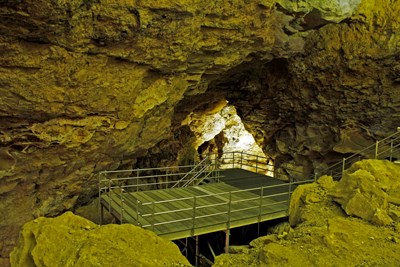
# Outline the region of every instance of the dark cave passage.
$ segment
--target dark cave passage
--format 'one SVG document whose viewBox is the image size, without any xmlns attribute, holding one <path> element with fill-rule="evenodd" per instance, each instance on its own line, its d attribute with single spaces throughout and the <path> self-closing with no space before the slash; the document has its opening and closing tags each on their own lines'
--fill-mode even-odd
<svg viewBox="0 0 400 267">
<path fill-rule="evenodd" d="M 263 222 L 230 229 L 229 239 L 230 253 L 237 253 L 240 249 L 240 247 L 245 247 L 249 246 L 249 243 L 259 237 L 269 234 L 273 231 L 272 228 L 287 221 L 284 217 L 283 219 L 277 219 Z M 211 267 L 210 262 L 214 262 L 214 256 L 217 256 L 225 252 L 226 232 L 221 231 L 219 232 L 211 233 L 198 236 L 198 243 L 199 249 L 197 262 L 199 267 Z M 187 238 L 187 252 L 186 249 L 186 239 L 176 240 L 174 242 L 180 249 L 183 255 L 187 256 L 187 258 L 195 267 L 196 259 L 196 237 Z"/>
</svg>

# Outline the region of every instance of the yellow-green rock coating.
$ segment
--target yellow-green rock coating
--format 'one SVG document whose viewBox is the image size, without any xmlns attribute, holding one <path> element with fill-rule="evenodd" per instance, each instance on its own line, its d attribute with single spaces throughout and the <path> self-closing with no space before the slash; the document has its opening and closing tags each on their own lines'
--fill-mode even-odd
<svg viewBox="0 0 400 267">
<path fill-rule="evenodd" d="M 382 218 L 389 217 L 391 222 L 382 226 L 369 218 L 364 219 L 348 216 L 334 200 L 330 194 L 338 195 L 339 191 L 343 191 L 342 196 L 347 196 L 351 199 L 353 187 L 346 180 L 338 182 L 333 181 L 331 176 L 323 176 L 316 183 L 299 186 L 293 193 L 290 206 L 290 222 L 292 227 L 287 223 L 275 228 L 270 235 L 253 240 L 246 249 L 241 249 L 239 253 L 221 255 L 216 258 L 215 267 L 233 266 L 237 267 L 246 266 L 300 267 L 309 266 L 317 267 L 362 266 L 380 267 L 389 266 L 400 266 L 400 218 L 393 215 L 400 210 L 400 203 L 391 202 L 390 207 L 384 205 L 375 207 L 375 213 L 381 210 Z M 384 203 L 386 198 L 389 199 L 398 194 L 398 187 L 400 180 L 400 166 L 386 161 L 365 160 L 354 165 L 345 175 L 350 175 L 361 170 L 356 181 L 361 194 L 370 194 L 372 189 L 379 191 L 385 187 L 388 194 L 382 193 L 367 197 L 366 201 L 374 201 L 378 203 Z M 363 214 L 366 205 L 360 204 L 352 207 L 353 215 Z"/>
<path fill-rule="evenodd" d="M 333 162 L 344 153 L 352 153 L 391 132 L 400 124 L 400 33 L 400 1 L 388 0 L 295 0 L 190 0 L 4 0 L 0 5 L 0 214 L 0 266 L 9 266 L 8 258 L 23 224 L 39 216 L 55 216 L 89 202 L 97 192 L 97 172 L 104 170 L 150 167 L 181 160 L 189 163 L 194 155 L 190 131 L 181 126 L 182 120 L 190 113 L 215 108 L 221 100 L 226 100 L 237 109 L 245 125 L 265 152 L 275 159 L 277 170 L 284 174 L 286 166 L 294 166 L 305 177 L 317 169 Z"/>
<path fill-rule="evenodd" d="M 185 266 L 190 266 L 189 262 L 180 252 L 177 246 L 171 242 L 157 236 L 154 233 L 129 224 L 119 225 L 109 225 L 99 226 L 70 212 L 67 212 L 57 218 L 46 218 L 42 217 L 26 223 L 23 227 L 18 245 L 11 254 L 11 266 L 16 267 L 66 267 L 71 266 L 94 267 L 128 267 Z"/>
</svg>

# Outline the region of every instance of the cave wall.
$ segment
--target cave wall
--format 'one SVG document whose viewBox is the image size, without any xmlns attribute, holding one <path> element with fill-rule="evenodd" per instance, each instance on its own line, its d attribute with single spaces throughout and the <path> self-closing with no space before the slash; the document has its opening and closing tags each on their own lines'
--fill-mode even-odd
<svg viewBox="0 0 400 267">
<path fill-rule="evenodd" d="M 228 99 L 237 108 L 242 119 L 267 154 L 276 158 L 276 168 L 283 167 L 291 168 L 304 173 L 305 177 L 312 174 L 313 170 L 323 169 L 328 165 L 341 160 L 343 156 L 356 152 L 394 132 L 400 123 L 400 116 L 398 112 L 400 104 L 399 60 L 400 54 L 399 17 L 400 11 L 398 3 L 383 1 L 368 2 L 364 0 L 358 10 L 353 16 L 339 24 L 330 24 L 315 30 L 309 31 L 304 48 L 304 52 L 290 57 L 281 57 L 265 63 L 261 62 L 246 63 L 236 68 L 237 76 L 229 82 L 227 77 L 210 86 L 227 91 Z M 381 14 L 386 12 L 388 17 L 382 18 Z"/>
<path fill-rule="evenodd" d="M 387 0 L 374 0 L 352 1 L 343 9 L 336 4 L 344 1 L 305 1 L 294 5 L 288 1 L 202 1 L 166 0 L 159 1 L 123 0 L 38 0 L 3 0 L 0 5 L 0 214 L 6 214 L 0 221 L 0 265 L 7 265 L 9 255 L 22 224 L 38 216 L 52 216 L 85 202 L 97 192 L 97 171 L 129 167 L 136 164 L 153 164 L 160 157 L 178 157 L 182 160 L 193 152 L 185 144 L 189 144 L 192 137 L 180 124 L 187 114 L 197 109 L 212 108 L 212 104 L 227 99 L 236 106 L 246 125 L 267 153 L 283 159 L 293 159 L 302 166 L 310 163 L 310 155 L 320 158 L 331 151 L 343 152 L 348 146 L 337 148 L 348 132 L 359 132 L 367 138 L 385 134 L 398 125 L 398 89 L 400 73 L 397 62 L 399 49 L 399 2 Z M 337 99 L 343 99 L 344 106 L 337 106 Z M 350 18 L 349 8 L 357 12 Z"/>
</svg>

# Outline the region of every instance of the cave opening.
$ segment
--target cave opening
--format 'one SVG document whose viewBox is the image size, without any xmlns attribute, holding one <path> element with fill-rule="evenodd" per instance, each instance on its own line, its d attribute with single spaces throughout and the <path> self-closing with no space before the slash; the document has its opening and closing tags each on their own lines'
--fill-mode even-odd
<svg viewBox="0 0 400 267">
<path fill-rule="evenodd" d="M 237 112 L 236 108 L 227 101 L 223 99 L 211 109 L 205 112 L 192 112 L 182 121 L 182 125 L 188 126 L 196 138 L 193 145 L 200 159 L 204 159 L 208 155 L 215 155 L 220 158 L 225 154 L 232 152 L 243 152 L 256 157 L 268 158 L 269 162 L 268 169 L 265 174 L 273 177 L 273 159 L 267 155 L 266 155 L 253 136 L 247 129 Z M 223 163 L 220 168 L 224 168 Z"/>
</svg>

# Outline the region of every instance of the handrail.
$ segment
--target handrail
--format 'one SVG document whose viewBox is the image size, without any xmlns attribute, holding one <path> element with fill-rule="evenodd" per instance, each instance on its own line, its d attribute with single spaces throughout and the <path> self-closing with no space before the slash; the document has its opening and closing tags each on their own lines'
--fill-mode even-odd
<svg viewBox="0 0 400 267">
<path fill-rule="evenodd" d="M 227 215 L 226 219 L 218 223 L 230 223 L 232 219 L 231 214 L 244 211 L 245 210 L 260 209 L 261 216 L 266 214 L 279 212 L 288 210 L 289 200 L 287 199 L 273 203 L 264 202 L 264 199 L 270 199 L 272 196 L 264 196 L 262 195 L 246 199 L 233 200 L 232 197 L 235 193 L 241 193 L 245 191 L 254 191 L 261 190 L 263 193 L 265 189 L 277 186 L 273 186 L 255 187 L 255 188 L 219 193 L 175 199 L 170 201 L 183 201 L 193 199 L 184 203 L 188 204 L 187 208 L 174 209 L 166 211 L 155 212 L 155 207 L 159 204 L 168 201 L 158 201 L 143 203 L 145 205 L 151 206 L 152 208 L 150 213 L 141 214 L 141 216 L 148 218 L 154 218 L 154 216 L 186 211 L 193 211 L 187 214 L 187 216 L 180 219 L 176 219 L 167 221 L 157 222 L 154 220 L 150 220 L 148 224 L 141 226 L 144 228 L 149 228 L 153 229 L 158 226 L 188 221 L 192 221 L 192 226 L 188 227 L 188 229 L 194 228 L 197 219 L 207 218 L 209 217 Z M 201 197 L 207 197 L 216 196 L 222 194 L 229 195 L 229 198 L 213 205 L 196 206 L 197 199 Z M 220 206 L 226 205 L 226 209 L 222 211 L 220 210 L 206 214 L 198 214 L 197 211 L 201 209 L 212 207 L 217 205 Z M 268 211 L 262 211 L 264 207 L 278 206 L 276 205 L 284 205 L 284 208 Z M 249 205 L 245 207 L 242 205 L 235 208 L 235 203 L 242 203 L 246 201 Z M 293 192 L 289 189 L 288 191 L 278 194 L 284 196 Z M 288 183 L 281 186 L 288 186 L 295 183 Z"/>
<path fill-rule="evenodd" d="M 195 221 L 200 216 L 205 217 L 195 213 L 201 210 L 206 211 L 208 207 L 222 206 L 227 205 L 228 212 L 223 213 L 228 217 L 227 226 L 230 222 L 230 214 L 237 212 L 237 208 L 230 206 L 239 204 L 243 210 L 243 205 L 250 205 L 249 209 L 262 209 L 267 206 L 264 200 L 268 198 L 263 196 L 243 199 L 232 199 L 232 196 L 241 192 L 249 192 L 256 190 L 272 190 L 276 192 L 274 188 L 284 187 L 288 184 L 278 185 L 273 185 L 266 187 L 260 187 L 251 189 L 235 190 L 231 192 L 225 192 L 214 194 L 208 194 L 189 198 L 147 202 L 140 202 L 130 203 L 128 199 L 125 204 L 122 191 L 134 192 L 130 188 L 143 188 L 143 186 L 159 186 L 167 188 L 173 188 L 179 185 L 187 186 L 191 184 L 197 184 L 210 176 L 218 179 L 220 167 L 225 161 L 234 167 L 241 168 L 249 167 L 254 168 L 257 173 L 261 172 L 264 173 L 269 170 L 268 166 L 274 166 L 269 163 L 269 158 L 244 152 L 228 152 L 223 154 L 220 158 L 209 155 L 197 164 L 184 166 L 184 168 L 191 168 L 189 172 L 180 172 L 182 166 L 127 170 L 107 171 L 99 173 L 99 197 L 103 191 L 109 194 L 112 191 L 117 194 L 119 201 L 113 204 L 120 205 L 121 213 L 129 214 L 123 211 L 127 208 L 136 208 L 136 223 L 144 228 L 151 222 L 149 226 L 153 231 L 155 226 L 154 216 L 167 214 L 175 212 L 186 213 L 192 213 L 190 217 L 185 220 L 189 221 L 192 220 L 194 227 Z M 191 206 L 184 205 L 179 209 L 173 209 L 170 211 L 165 211 L 157 210 L 157 206 L 167 202 L 171 203 L 185 200 L 191 202 Z M 211 205 L 196 206 L 196 200 L 207 197 L 217 197 L 215 204 Z M 283 188 L 284 193 L 274 194 L 271 196 L 280 198 L 291 194 L 291 186 L 287 190 Z M 159 181 L 151 183 L 139 182 L 140 179 L 156 178 L 156 180 L 161 180 L 164 176 L 167 181 Z M 173 173 L 159 174 L 159 172 L 172 170 L 171 169 L 177 170 L 177 173 Z M 286 203 L 284 210 L 288 210 L 289 197 L 283 202 Z M 174 178 L 178 177 L 177 181 L 169 181 L 167 177 Z M 158 173 L 153 175 L 147 173 L 151 171 Z M 119 214 L 120 220 L 124 220 L 123 215 Z M 111 203 L 106 203 L 110 205 L 109 210 L 111 212 Z M 208 216 L 217 216 L 212 214 Z"/>
<path fill-rule="evenodd" d="M 337 179 L 339 175 L 342 176 L 344 171 L 354 163 L 362 159 L 371 157 L 375 159 L 380 159 L 389 158 L 390 162 L 392 160 L 394 152 L 400 152 L 400 127 L 398 127 L 396 132 L 384 138 L 385 139 L 378 140 L 373 144 L 355 153 L 348 157 L 344 158 L 340 161 L 326 168 L 321 171 L 314 174 L 314 180 L 323 175 L 330 175 Z M 385 146 L 387 148 L 385 151 Z M 384 153 L 388 152 L 388 154 Z"/>
<path fill-rule="evenodd" d="M 183 185 L 182 187 L 185 187 L 189 185 L 199 178 L 203 173 L 205 173 L 212 164 L 211 162 L 208 162 L 208 164 L 204 165 L 203 168 L 187 181 Z M 213 171 L 209 171 L 203 178 L 207 178 L 211 173 Z"/>
<path fill-rule="evenodd" d="M 172 188 L 176 187 L 178 185 L 190 175 L 191 175 L 191 173 L 195 172 L 199 166 L 202 166 L 204 162 L 207 162 L 205 161 L 209 160 L 209 156 L 206 157 L 196 165 L 184 176 L 171 187 Z"/>
</svg>

